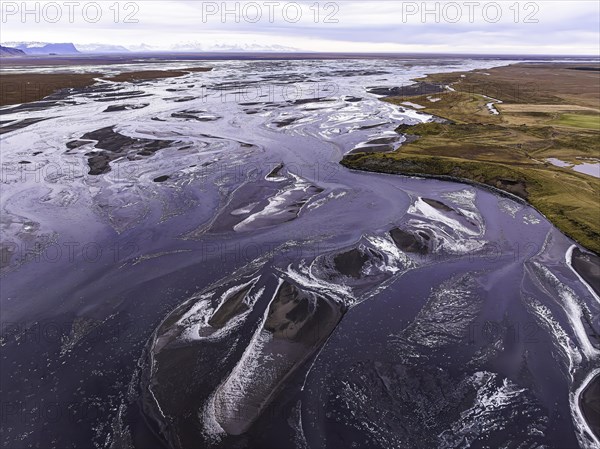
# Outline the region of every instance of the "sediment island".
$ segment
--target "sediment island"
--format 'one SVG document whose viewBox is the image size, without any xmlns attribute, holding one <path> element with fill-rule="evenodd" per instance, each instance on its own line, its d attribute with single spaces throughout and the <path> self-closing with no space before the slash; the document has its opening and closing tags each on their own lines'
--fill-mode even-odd
<svg viewBox="0 0 600 449">
<path fill-rule="evenodd" d="M 114 82 L 125 82 L 136 83 L 160 79 L 179 77 L 195 72 L 203 72 L 212 70 L 212 67 L 192 67 L 187 68 L 168 70 L 147 70 L 125 71 L 115 74 L 109 74 L 97 72 L 72 73 L 66 72 L 40 73 L 33 72 L 23 73 L 2 73 L 0 80 L 0 107 L 17 104 L 23 104 L 42 100 L 68 89 L 86 88 L 96 84 L 98 79 L 102 79 Z"/>
<path fill-rule="evenodd" d="M 600 75 L 598 67 L 563 63 L 523 63 L 486 70 L 433 74 L 417 80 L 423 89 L 393 92 L 382 99 L 387 102 L 435 116 L 436 120 L 414 125 L 401 125 L 396 131 L 407 136 L 406 142 L 397 151 L 387 152 L 352 153 L 345 156 L 341 163 L 348 168 L 377 172 L 438 177 L 483 184 L 516 195 L 536 208 L 564 233 L 595 253 L 600 254 L 600 180 L 597 173 L 579 173 L 577 168 L 596 170 L 600 159 Z M 425 86 L 437 86 L 444 90 L 437 93 Z"/>
</svg>

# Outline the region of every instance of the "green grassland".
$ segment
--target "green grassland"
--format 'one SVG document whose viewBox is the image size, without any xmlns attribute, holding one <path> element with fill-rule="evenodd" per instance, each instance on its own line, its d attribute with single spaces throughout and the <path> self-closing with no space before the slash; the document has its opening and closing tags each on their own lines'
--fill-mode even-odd
<svg viewBox="0 0 600 449">
<path fill-rule="evenodd" d="M 556 119 L 552 121 L 553 125 L 563 126 L 586 129 L 590 129 L 600 131 L 600 114 L 593 114 L 569 113 L 567 114 L 562 114 Z"/>
<path fill-rule="evenodd" d="M 562 231 L 592 251 L 600 254 L 600 179 L 547 163 L 546 158 L 557 158 L 574 164 L 581 163 L 582 158 L 600 158 L 600 112 L 597 106 L 600 102 L 600 74 L 570 70 L 564 75 L 568 82 L 561 84 L 556 75 L 568 69 L 551 66 L 535 67 L 541 78 L 548 78 L 556 83 L 545 82 L 541 88 L 518 84 L 520 78 L 527 79 L 523 67 L 513 66 L 486 71 L 489 75 L 479 73 L 430 75 L 424 81 L 451 84 L 455 92 L 411 97 L 408 101 L 424 106 L 424 112 L 448 119 L 449 123 L 426 123 L 413 126 L 401 125 L 397 132 L 419 136 L 416 140 L 391 153 L 349 154 L 341 163 L 350 168 L 391 173 L 448 177 L 472 181 L 498 188 L 523 198 L 545 215 Z M 486 106 L 491 100 L 485 96 L 501 100 L 504 104 L 498 104 L 499 115 L 492 115 Z M 402 104 L 408 98 L 386 98 L 389 103 Z"/>
</svg>

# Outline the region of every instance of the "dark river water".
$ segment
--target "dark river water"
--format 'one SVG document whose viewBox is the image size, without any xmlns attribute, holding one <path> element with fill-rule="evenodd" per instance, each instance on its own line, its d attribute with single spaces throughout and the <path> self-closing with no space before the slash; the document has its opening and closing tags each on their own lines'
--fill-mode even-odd
<svg viewBox="0 0 600 449">
<path fill-rule="evenodd" d="M 2 135 L 2 213 L 1 342 L 2 446 L 13 448 L 467 448 L 599 447 L 579 406 L 581 392 L 600 369 L 600 299 L 570 268 L 573 243 L 531 207 L 495 192 L 453 182 L 349 171 L 338 162 L 352 150 L 397 148 L 405 138 L 393 132 L 398 125 L 432 119 L 414 109 L 382 103 L 370 88 L 402 86 L 427 73 L 494 67 L 507 61 L 427 60 L 213 62 L 214 71 L 136 84 L 100 82 L 91 88 L 66 92 L 34 105 L 0 108 L 0 119 L 14 128 Z M 190 63 L 164 63 L 165 67 L 188 67 Z"/>
</svg>

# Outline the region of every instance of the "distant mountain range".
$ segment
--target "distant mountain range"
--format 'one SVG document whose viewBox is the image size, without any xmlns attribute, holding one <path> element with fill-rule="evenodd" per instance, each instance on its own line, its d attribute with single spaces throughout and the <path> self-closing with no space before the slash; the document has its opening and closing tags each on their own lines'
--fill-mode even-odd
<svg viewBox="0 0 600 449">
<path fill-rule="evenodd" d="M 25 53 L 21 50 L 14 48 L 2 46 L 0 44 L 0 57 L 4 57 L 25 56 Z"/>
<path fill-rule="evenodd" d="M 240 43 L 224 44 L 192 42 L 182 42 L 166 47 L 153 46 L 144 43 L 132 46 L 127 46 L 128 50 L 134 52 L 180 52 L 184 53 L 199 52 L 297 52 L 301 50 L 276 44 L 268 45 L 253 43 Z M 81 46 L 77 45 L 78 49 Z"/>
<path fill-rule="evenodd" d="M 82 53 L 95 54 L 138 52 L 297 52 L 297 49 L 276 44 L 268 45 L 252 43 L 212 44 L 193 42 L 184 42 L 165 47 L 151 46 L 144 43 L 130 46 L 103 44 L 97 43 L 87 44 L 32 42 L 4 42 L 5 46 L 23 51 L 26 55 L 48 55 L 52 54 L 63 55 L 73 55 Z"/>
<path fill-rule="evenodd" d="M 99 54 L 106 53 L 128 53 L 130 50 L 123 46 L 117 45 L 111 45 L 95 43 L 90 44 L 75 44 L 75 46 L 79 52 L 86 53 L 95 53 Z"/>
<path fill-rule="evenodd" d="M 78 54 L 79 52 L 72 43 L 56 43 L 34 42 L 5 42 L 6 46 L 18 49 L 29 55 L 47 55 L 54 54 L 67 55 Z"/>
<path fill-rule="evenodd" d="M 177 43 L 169 48 L 170 51 L 179 52 L 295 52 L 299 51 L 298 49 L 275 44 L 268 45 L 255 43 L 241 43 L 219 44 L 204 44 L 196 42 Z"/>
</svg>

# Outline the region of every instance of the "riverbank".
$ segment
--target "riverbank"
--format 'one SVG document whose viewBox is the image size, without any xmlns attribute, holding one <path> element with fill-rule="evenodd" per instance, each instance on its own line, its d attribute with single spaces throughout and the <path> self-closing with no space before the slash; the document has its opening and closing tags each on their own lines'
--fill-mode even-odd
<svg viewBox="0 0 600 449">
<path fill-rule="evenodd" d="M 592 378 L 581 393 L 579 400 L 579 405 L 585 418 L 589 424 L 590 428 L 599 439 L 600 437 L 600 375 L 596 375 L 593 379 Z"/>
<path fill-rule="evenodd" d="M 549 159 L 559 159 L 575 165 L 591 160 L 600 160 L 600 128 L 595 124 L 600 122 L 600 73 L 594 70 L 581 70 L 584 66 L 560 64 L 520 64 L 511 66 L 469 72 L 430 75 L 417 81 L 448 86 L 446 92 L 397 97 L 384 97 L 384 101 L 446 119 L 442 121 L 400 126 L 396 132 L 411 136 L 407 143 L 394 152 L 354 153 L 345 156 L 341 164 L 353 169 L 409 175 L 430 176 L 474 182 L 505 191 L 526 201 L 541 212 L 564 233 L 595 253 L 600 253 L 600 212 L 598 205 L 600 194 L 600 179 L 555 165 Z"/>
<path fill-rule="evenodd" d="M 72 89 L 88 87 L 96 83 L 99 78 L 117 82 L 137 82 L 184 76 L 193 72 L 211 71 L 211 67 L 196 67 L 172 70 L 144 70 L 125 72 L 114 75 L 107 75 L 99 72 L 77 73 L 4 73 L 0 76 L 0 106 L 5 106 L 39 101 L 64 89 Z"/>
</svg>

